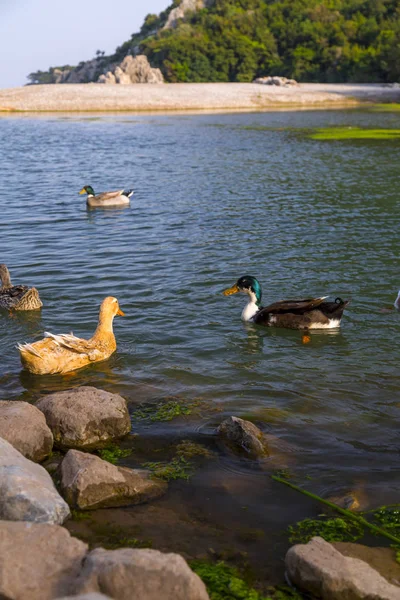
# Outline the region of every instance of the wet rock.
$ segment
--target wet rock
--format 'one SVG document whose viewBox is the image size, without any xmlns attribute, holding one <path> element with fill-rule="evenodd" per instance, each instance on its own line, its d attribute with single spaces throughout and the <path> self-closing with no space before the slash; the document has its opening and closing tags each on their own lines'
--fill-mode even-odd
<svg viewBox="0 0 400 600">
<path fill-rule="evenodd" d="M 396 552 L 394 548 L 380 547 L 369 547 L 358 543 L 346 542 L 335 542 L 331 544 L 342 554 L 349 557 L 360 559 L 368 564 L 390 583 L 400 586 L 400 565 L 396 558 Z"/>
<path fill-rule="evenodd" d="M 31 521 L 35 523 L 49 523 L 62 524 L 70 514 L 69 507 L 57 491 L 50 476 L 43 467 L 27 459 L 8 442 L 0 437 L 0 519 L 14 521 Z"/>
<path fill-rule="evenodd" d="M 164 79 L 160 69 L 156 68 L 152 68 L 146 56 L 144 55 L 139 55 L 135 56 L 127 55 L 119 65 L 114 65 L 105 75 L 101 75 L 98 79 L 98 83 L 119 84 L 148 83 L 163 83 Z"/>
<path fill-rule="evenodd" d="M 53 434 L 55 444 L 62 448 L 92 449 L 122 437 L 130 432 L 131 426 L 130 419 L 125 400 L 120 396 L 89 386 L 80 387 L 46 396 L 37 403 L 36 407 L 44 413 L 47 423 Z"/>
<path fill-rule="evenodd" d="M 400 587 L 391 584 L 365 562 L 356 558 L 345 557 L 330 544 L 321 538 L 315 537 L 307 544 L 298 544 L 289 549 L 286 555 L 285 563 L 289 579 L 302 590 L 306 591 L 323 600 L 400 600 Z"/>
<path fill-rule="evenodd" d="M 366 510 L 368 506 L 368 501 L 365 495 L 358 493 L 354 491 L 350 491 L 339 495 L 331 496 L 326 499 L 333 503 L 342 508 L 355 512 L 362 510 Z"/>
<path fill-rule="evenodd" d="M 167 483 L 161 480 L 151 479 L 149 471 L 141 469 L 133 469 L 115 466 L 93 455 L 75 450 L 69 450 L 61 465 L 61 487 L 63 495 L 69 504 L 83 510 L 88 510 L 103 507 L 116 507 L 143 503 L 163 495 L 167 490 Z"/>
<path fill-rule="evenodd" d="M 10 522 L 0 521 L 0 597 L 9 600 L 51 600 L 56 597 L 73 593 L 76 579 L 81 569 L 82 562 L 87 552 L 87 545 L 79 540 L 70 536 L 69 532 L 62 527 L 55 525 Z"/>
<path fill-rule="evenodd" d="M 0 437 L 6 440 L 17 450 L 24 456 L 32 461 L 39 462 L 45 459 L 51 452 L 53 445 L 53 436 L 47 425 L 43 413 L 34 406 L 26 402 L 20 401 L 0 401 Z"/>
<path fill-rule="evenodd" d="M 81 592 L 101 592 L 117 600 L 209 600 L 205 586 L 199 577 L 191 570 L 182 556 L 172 553 L 162 553 L 155 550 L 145 549 L 141 550 L 125 548 L 116 550 L 95 549 L 87 555 L 77 588 Z"/>
<path fill-rule="evenodd" d="M 253 458 L 260 457 L 268 455 L 268 448 L 265 436 L 257 426 L 250 422 L 234 416 L 231 416 L 223 421 L 218 428 L 219 435 L 224 439 L 234 448 L 241 448 Z"/>
</svg>

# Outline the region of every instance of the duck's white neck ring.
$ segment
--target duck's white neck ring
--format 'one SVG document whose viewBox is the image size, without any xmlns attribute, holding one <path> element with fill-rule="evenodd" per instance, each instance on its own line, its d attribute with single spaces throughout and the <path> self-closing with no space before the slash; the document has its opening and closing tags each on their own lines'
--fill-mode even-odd
<svg viewBox="0 0 400 600">
<path fill-rule="evenodd" d="M 257 302 L 258 302 L 256 295 L 251 291 L 246 291 L 249 297 L 249 301 L 243 309 L 241 317 L 243 321 L 250 321 L 254 316 L 260 309 Z"/>
</svg>

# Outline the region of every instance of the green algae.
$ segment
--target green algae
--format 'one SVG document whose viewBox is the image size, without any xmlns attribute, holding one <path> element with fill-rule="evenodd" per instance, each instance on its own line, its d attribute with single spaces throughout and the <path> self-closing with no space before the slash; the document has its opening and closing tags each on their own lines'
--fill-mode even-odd
<svg viewBox="0 0 400 600">
<path fill-rule="evenodd" d="M 285 585 L 269 588 L 266 595 L 258 591 L 248 582 L 244 579 L 238 569 L 228 565 L 222 561 L 215 563 L 197 560 L 194 560 L 189 563 L 192 569 L 203 581 L 206 586 L 211 600 L 300 600 L 304 597 L 293 589 Z"/>
<path fill-rule="evenodd" d="M 132 420 L 137 421 L 148 421 L 152 422 L 161 421 L 170 421 L 178 417 L 183 416 L 190 415 L 193 409 L 194 403 L 188 404 L 175 399 L 175 400 L 162 401 L 148 406 L 144 406 L 133 413 Z"/>
<path fill-rule="evenodd" d="M 168 481 L 181 479 L 188 480 L 193 475 L 194 469 L 193 464 L 182 456 L 177 456 L 169 462 L 146 462 L 143 466 L 151 471 L 154 477 Z"/>
<path fill-rule="evenodd" d="M 112 464 L 116 464 L 120 459 L 128 456 L 132 453 L 132 449 L 122 449 L 117 445 L 112 443 L 103 448 L 97 450 L 100 457 L 104 460 Z"/>
<path fill-rule="evenodd" d="M 321 128 L 314 131 L 309 137 L 314 140 L 323 141 L 369 140 L 389 140 L 391 141 L 400 139 L 400 129 L 365 129 L 357 127 L 331 127 L 329 128 Z"/>
<path fill-rule="evenodd" d="M 187 460 L 195 457 L 210 458 L 214 457 L 214 453 L 203 445 L 193 442 L 189 440 L 184 440 L 177 445 L 176 450 L 177 455 L 186 459 Z"/>
<path fill-rule="evenodd" d="M 92 520 L 92 515 L 87 511 L 72 509 L 71 512 L 71 516 L 72 520 L 79 522 L 80 521 Z"/>
<path fill-rule="evenodd" d="M 288 528 L 289 538 L 290 544 L 303 543 L 307 543 L 315 536 L 321 537 L 328 542 L 336 542 L 341 541 L 350 542 L 354 542 L 364 536 L 364 529 L 360 524 L 355 521 L 351 522 L 343 518 L 328 518 L 322 516 L 317 519 L 307 518 L 294 524 Z"/>
<path fill-rule="evenodd" d="M 153 544 L 150 539 L 143 539 L 136 537 L 139 532 L 140 534 L 140 528 L 135 528 L 131 530 L 122 527 L 118 525 L 114 525 L 101 523 L 90 523 L 90 533 L 86 534 L 74 534 L 80 539 L 88 543 L 91 549 L 100 546 L 110 550 L 127 547 L 134 548 L 151 548 Z"/>
<path fill-rule="evenodd" d="M 379 103 L 371 107 L 373 111 L 384 112 L 393 112 L 400 111 L 400 103 Z"/>
</svg>

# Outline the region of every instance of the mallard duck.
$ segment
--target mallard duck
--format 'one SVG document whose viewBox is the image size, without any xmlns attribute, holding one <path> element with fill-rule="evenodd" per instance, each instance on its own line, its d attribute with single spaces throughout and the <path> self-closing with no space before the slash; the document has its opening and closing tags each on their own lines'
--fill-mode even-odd
<svg viewBox="0 0 400 600">
<path fill-rule="evenodd" d="M 295 329 L 322 329 L 339 327 L 344 309 L 349 302 L 338 298 L 333 302 L 325 302 L 325 297 L 296 300 L 279 301 L 264 308 L 261 306 L 262 292 L 261 285 L 255 277 L 246 275 L 242 277 L 230 288 L 222 292 L 226 296 L 241 292 L 246 293 L 250 298 L 242 313 L 242 320 L 250 321 L 260 325 L 280 327 Z"/>
<path fill-rule="evenodd" d="M 46 374 L 67 373 L 93 363 L 108 359 L 116 349 L 116 342 L 113 330 L 113 320 L 116 315 L 124 316 L 123 312 L 119 307 L 118 300 L 113 297 L 106 297 L 101 304 L 98 325 L 92 338 L 88 340 L 82 339 L 70 334 L 62 334 L 56 335 L 45 331 L 45 338 L 32 344 L 18 344 L 17 347 L 20 352 L 22 366 L 32 373 L 42 375 Z"/>
<path fill-rule="evenodd" d="M 104 192 L 96 195 L 92 187 L 90 186 L 84 186 L 79 194 L 87 193 L 87 205 L 91 207 L 109 207 L 126 206 L 130 204 L 129 198 L 133 195 L 133 190 L 122 190 L 111 192 Z"/>
<path fill-rule="evenodd" d="M 23 311 L 40 309 L 43 305 L 36 288 L 29 288 L 28 286 L 20 285 L 13 286 L 11 282 L 9 270 L 5 264 L 0 264 L 0 276 L 2 284 L 0 288 L 0 308 L 19 310 Z"/>
</svg>

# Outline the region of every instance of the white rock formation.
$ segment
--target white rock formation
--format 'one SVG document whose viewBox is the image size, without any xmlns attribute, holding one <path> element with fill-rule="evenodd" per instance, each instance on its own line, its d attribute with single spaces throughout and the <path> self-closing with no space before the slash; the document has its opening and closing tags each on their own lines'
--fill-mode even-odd
<svg viewBox="0 0 400 600">
<path fill-rule="evenodd" d="M 164 79 L 160 69 L 154 68 L 151 67 L 146 56 L 142 55 L 134 56 L 129 55 L 124 58 L 122 62 L 113 69 L 102 75 L 98 78 L 98 83 L 112 84 L 113 83 L 121 84 L 144 83 L 163 83 Z"/>
</svg>

